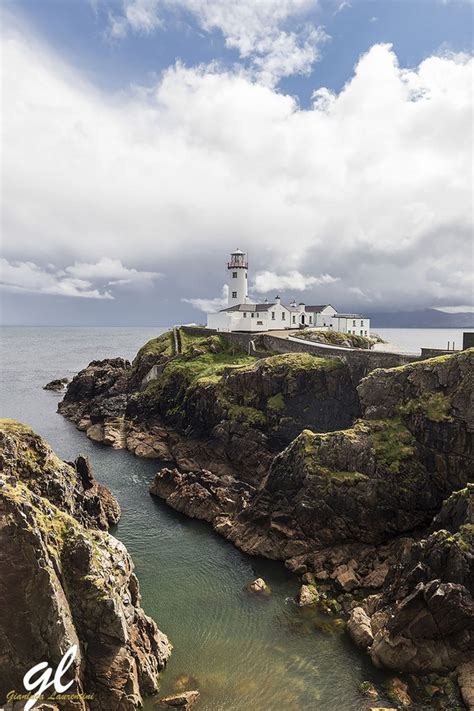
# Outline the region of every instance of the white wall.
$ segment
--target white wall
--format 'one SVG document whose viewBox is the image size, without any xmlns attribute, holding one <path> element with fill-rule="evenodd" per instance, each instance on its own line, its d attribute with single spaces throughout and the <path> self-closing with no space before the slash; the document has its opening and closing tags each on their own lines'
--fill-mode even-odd
<svg viewBox="0 0 474 711">
<path fill-rule="evenodd" d="M 325 326 L 329 327 L 331 324 L 331 318 L 337 314 L 336 310 L 332 306 L 328 305 L 320 312 L 315 314 L 315 325 L 318 327 L 325 327 Z"/>
<path fill-rule="evenodd" d="M 228 270 L 228 286 L 229 290 L 228 297 L 228 303 L 229 307 L 248 302 L 248 286 L 247 269 L 242 267 L 238 267 L 232 268 L 231 266 Z"/>
<path fill-rule="evenodd" d="M 331 322 L 333 330 L 345 333 L 350 333 L 370 337 L 370 319 L 364 317 L 352 318 L 347 318 L 336 315 L 332 317 Z"/>
</svg>

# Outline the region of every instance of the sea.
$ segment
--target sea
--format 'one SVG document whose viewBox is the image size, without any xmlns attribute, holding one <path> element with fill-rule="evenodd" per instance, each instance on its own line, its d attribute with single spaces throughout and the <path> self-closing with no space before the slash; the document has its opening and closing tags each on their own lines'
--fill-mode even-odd
<svg viewBox="0 0 474 711">
<path fill-rule="evenodd" d="M 197 688 L 202 692 L 195 711 L 365 711 L 372 706 L 391 705 L 382 695 L 375 704 L 360 694 L 359 684 L 366 680 L 382 686 L 388 675 L 372 666 L 368 657 L 357 650 L 339 626 L 313 609 L 299 609 L 293 601 L 300 583 L 278 562 L 247 556 L 213 532 L 209 524 L 184 517 L 147 493 L 158 464 L 92 442 L 56 412 L 60 395 L 42 389 L 52 378 L 71 377 L 92 360 L 120 356 L 131 360 L 143 343 L 161 333 L 164 328 L 66 328 L 6 327 L 1 329 L 0 367 L 1 371 L 1 416 L 23 421 L 44 437 L 62 458 L 70 460 L 82 453 L 90 457 L 97 479 L 112 490 L 122 506 L 122 521 L 110 532 L 125 543 L 134 561 L 141 589 L 143 606 L 173 643 L 173 652 L 162 678 L 161 694 L 173 693 L 178 687 Z M 384 339 L 411 353 L 424 346 L 444 348 L 449 340 L 461 344 L 462 332 L 451 329 L 377 329 Z M 244 593 L 245 585 L 257 577 L 264 577 L 273 592 L 266 600 Z M 153 698 L 145 702 L 146 710 L 154 707 Z"/>
</svg>

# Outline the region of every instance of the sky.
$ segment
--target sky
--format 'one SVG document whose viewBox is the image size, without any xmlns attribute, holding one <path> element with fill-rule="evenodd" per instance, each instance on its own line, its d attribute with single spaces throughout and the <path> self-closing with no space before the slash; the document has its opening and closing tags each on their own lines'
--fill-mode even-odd
<svg viewBox="0 0 474 711">
<path fill-rule="evenodd" d="M 472 0 L 85 0 L 0 0 L 2 77 L 1 238 L 0 284 L 1 318 L 4 324 L 77 325 L 161 325 L 205 321 L 205 312 L 225 306 L 226 259 L 236 247 L 248 252 L 250 296 L 259 301 L 279 293 L 283 300 L 333 304 L 339 311 L 397 311 L 433 307 L 457 312 L 473 309 L 472 161 L 473 5 Z"/>
</svg>

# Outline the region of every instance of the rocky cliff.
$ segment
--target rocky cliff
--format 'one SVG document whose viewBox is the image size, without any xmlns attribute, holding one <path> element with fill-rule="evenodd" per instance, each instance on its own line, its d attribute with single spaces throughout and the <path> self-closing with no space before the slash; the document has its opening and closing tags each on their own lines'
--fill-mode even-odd
<svg viewBox="0 0 474 711">
<path fill-rule="evenodd" d="M 211 521 L 216 530 L 247 552 L 285 560 L 287 565 L 300 574 L 314 574 L 317 581 L 332 581 L 339 595 L 350 593 L 364 600 L 364 590 L 386 590 L 375 611 L 385 610 L 365 641 L 375 662 L 392 668 L 421 671 L 454 669 L 472 652 L 472 539 L 471 535 L 472 491 L 464 488 L 474 472 L 473 438 L 474 350 L 370 374 L 358 387 L 363 417 L 348 429 L 323 433 L 304 430 L 282 452 L 276 455 L 262 484 L 251 487 L 233 479 L 223 479 L 210 472 L 181 472 L 165 469 L 158 472 L 150 490 L 184 513 Z M 399 642 L 399 637 L 405 629 L 409 639 Z M 400 575 L 387 577 L 389 571 L 398 571 Z M 450 499 L 451 493 L 460 490 L 464 492 Z"/>
<path fill-rule="evenodd" d="M 145 346 L 131 366 L 115 361 L 92 364 L 74 379 L 59 409 L 93 437 L 115 446 L 114 418 L 122 417 L 125 446 L 144 456 L 155 456 L 175 466 L 159 470 L 149 490 L 179 511 L 209 521 L 217 531 L 248 553 L 284 560 L 289 568 L 318 584 L 330 585 L 336 598 L 332 607 L 349 614 L 358 607 L 349 629 L 364 630 L 363 645 L 378 665 L 421 672 L 460 669 L 472 646 L 472 612 L 471 539 L 467 534 L 466 512 L 472 511 L 463 494 L 450 500 L 453 492 L 464 491 L 474 469 L 474 350 L 372 372 L 355 388 L 345 363 L 299 352 L 256 359 L 234 351 L 216 336 L 193 338 L 183 333 L 181 354 L 175 354 L 172 338 L 166 334 Z M 408 641 L 399 642 L 402 626 L 390 622 L 392 616 L 408 629 Z M 450 621 L 450 630 L 439 624 L 444 614 Z M 455 537 L 448 556 L 445 543 Z"/>
<path fill-rule="evenodd" d="M 93 439 L 117 447 L 126 447 L 140 456 L 148 456 L 170 461 L 187 471 L 211 465 L 222 474 L 235 475 L 254 481 L 264 476 L 275 453 L 283 448 L 303 429 L 310 426 L 324 432 L 350 425 L 359 413 L 359 400 L 347 366 L 338 360 L 320 358 L 304 353 L 276 355 L 259 359 L 247 355 L 217 336 L 191 336 L 183 331 L 180 335 L 181 352 L 176 355 L 170 332 L 144 345 L 132 365 L 120 359 L 93 362 L 73 379 L 59 408 L 60 412 L 70 418 Z"/>
<path fill-rule="evenodd" d="M 120 514 L 118 503 L 107 489 L 96 482 L 87 461 L 80 456 L 73 465 L 62 462 L 42 439 L 28 428 L 14 421 L 2 420 L 0 424 L 0 630 L 0 702 L 5 702 L 9 691 L 24 692 L 23 676 L 31 667 L 45 660 L 55 669 L 66 651 L 73 645 L 78 645 L 78 653 L 63 682 L 74 681 L 67 693 L 76 697 L 58 703 L 58 708 L 89 710 L 114 709 L 128 711 L 141 705 L 143 695 L 157 690 L 159 672 L 163 667 L 170 652 L 169 642 L 142 610 L 137 580 L 133 572 L 133 564 L 124 546 L 105 531 L 110 523 L 116 523 Z"/>
</svg>

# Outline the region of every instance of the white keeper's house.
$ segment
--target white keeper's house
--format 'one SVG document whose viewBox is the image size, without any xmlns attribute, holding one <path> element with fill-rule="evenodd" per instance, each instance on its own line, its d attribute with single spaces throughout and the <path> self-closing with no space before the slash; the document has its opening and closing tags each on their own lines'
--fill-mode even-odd
<svg viewBox="0 0 474 711">
<path fill-rule="evenodd" d="M 287 329 L 310 328 L 335 331 L 365 336 L 370 336 L 370 319 L 358 314 L 338 313 L 332 305 L 307 305 L 301 302 L 297 304 L 294 300 L 289 304 L 282 304 L 279 296 L 275 296 L 273 302 L 253 303 L 248 297 L 248 262 L 245 253 L 238 249 L 233 252 L 227 265 L 228 279 L 228 307 L 217 312 L 207 314 L 207 327 L 218 331 L 259 332 Z"/>
</svg>

